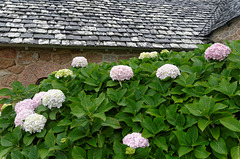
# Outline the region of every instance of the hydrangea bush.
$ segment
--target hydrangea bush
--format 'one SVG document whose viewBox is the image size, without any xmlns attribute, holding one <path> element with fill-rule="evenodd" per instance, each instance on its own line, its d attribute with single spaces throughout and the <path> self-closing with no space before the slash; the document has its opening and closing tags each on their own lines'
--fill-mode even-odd
<svg viewBox="0 0 240 159">
<path fill-rule="evenodd" d="M 240 41 L 227 42 L 227 46 L 216 46 L 209 52 L 210 44 L 200 45 L 193 51 L 186 52 L 162 51 L 152 58 L 132 58 L 128 60 L 122 60 L 118 63 L 87 64 L 81 65 L 82 59 L 74 61 L 69 69 L 74 74 L 57 78 L 53 72 L 38 86 L 32 84 L 25 87 L 18 81 L 13 82 L 12 89 L 5 88 L 0 90 L 0 96 L 11 96 L 0 101 L 2 103 L 11 104 L 11 106 L 5 106 L 1 113 L 0 122 L 0 158 L 31 158 L 102 159 L 108 158 L 119 159 L 126 159 L 130 158 L 139 159 L 149 158 L 162 159 L 176 159 L 183 158 L 198 159 L 202 158 L 213 159 L 240 158 L 240 147 L 239 143 L 240 133 L 240 87 L 239 83 L 240 77 Z M 120 69 L 112 70 L 120 66 Z"/>
</svg>

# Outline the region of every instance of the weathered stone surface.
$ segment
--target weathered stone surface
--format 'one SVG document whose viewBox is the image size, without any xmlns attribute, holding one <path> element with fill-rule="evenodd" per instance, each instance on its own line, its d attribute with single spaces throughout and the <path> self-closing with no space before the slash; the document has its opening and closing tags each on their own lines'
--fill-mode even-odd
<svg viewBox="0 0 240 159">
<path fill-rule="evenodd" d="M 118 58 L 118 62 L 120 60 L 128 60 L 132 57 L 134 56 L 119 56 Z"/>
<path fill-rule="evenodd" d="M 64 54 L 54 54 L 52 55 L 53 61 L 54 62 L 55 62 L 61 65 L 65 64 L 70 61 L 72 60 L 71 54 L 67 53 L 62 53 Z"/>
<path fill-rule="evenodd" d="M 113 55 L 105 54 L 103 58 L 103 61 L 110 62 L 116 62 L 117 60 L 117 59 L 116 55 Z"/>
<path fill-rule="evenodd" d="M 87 53 L 85 58 L 87 58 L 88 62 L 91 63 L 101 63 L 103 59 L 102 54 L 94 53 Z"/>
<path fill-rule="evenodd" d="M 35 83 L 39 78 L 46 77 L 54 71 L 59 70 L 60 66 L 61 65 L 55 64 L 57 63 L 49 62 L 40 61 L 31 64 L 19 75 L 19 79 L 18 80 L 23 83 L 24 86 L 26 86 L 30 84 L 35 84 Z"/>
<path fill-rule="evenodd" d="M 16 50 L 14 49 L 7 48 L 3 48 L 1 49 L 0 50 L 0 58 L 4 58 L 15 59 L 16 55 Z"/>
<path fill-rule="evenodd" d="M 43 61 L 51 61 L 52 59 L 51 55 L 52 51 L 53 50 L 49 50 L 46 49 L 42 50 L 37 51 L 39 56 L 39 59 Z"/>
<path fill-rule="evenodd" d="M 210 37 L 210 39 L 214 41 L 215 42 L 225 43 L 224 40 L 230 40 L 228 41 L 235 40 L 239 40 L 240 38 L 240 17 L 238 18 L 237 18 L 231 21 L 230 25 L 225 25 L 214 31 L 212 33 Z"/>
<path fill-rule="evenodd" d="M 38 60 L 39 58 L 38 52 L 37 54 L 35 51 L 21 51 L 18 53 L 17 60 L 17 64 L 21 65 L 25 65 L 30 64 L 33 62 Z"/>
<path fill-rule="evenodd" d="M 4 69 L 9 68 L 9 67 L 14 65 L 15 64 L 15 60 L 9 59 L 2 59 L 1 57 L 0 62 L 0 69 Z"/>
<path fill-rule="evenodd" d="M 24 69 L 25 67 L 22 65 L 16 65 L 11 67 L 7 70 L 13 73 L 17 74 L 21 73 Z"/>
<path fill-rule="evenodd" d="M 15 80 L 19 80 L 18 79 L 17 75 L 11 74 L 10 75 L 2 76 L 4 77 L 0 78 L 0 83 L 1 87 L 11 87 L 11 85 Z"/>
</svg>

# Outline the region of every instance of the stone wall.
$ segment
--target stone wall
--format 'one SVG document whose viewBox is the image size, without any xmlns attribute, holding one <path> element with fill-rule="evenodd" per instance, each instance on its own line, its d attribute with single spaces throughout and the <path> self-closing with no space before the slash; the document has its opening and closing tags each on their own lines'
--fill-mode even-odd
<svg viewBox="0 0 240 159">
<path fill-rule="evenodd" d="M 89 63 L 99 63 L 99 64 L 103 61 L 109 62 L 114 61 L 116 62 L 122 59 L 128 59 L 131 57 L 138 57 L 140 52 L 139 51 L 131 52 L 128 50 L 118 50 L 110 51 L 102 49 L 103 50 L 85 50 L 81 51 L 80 49 L 55 49 L 57 50 L 50 49 L 34 48 L 30 48 L 27 50 L 24 48 L 0 48 L 0 89 L 2 88 L 11 87 L 11 83 L 16 80 L 20 81 L 25 87 L 29 84 L 35 84 L 37 80 L 43 77 L 47 77 L 47 75 L 57 70 L 64 68 L 69 68 L 71 64 L 72 59 L 77 56 L 82 56 L 86 57 Z"/>
<path fill-rule="evenodd" d="M 240 40 L 240 17 L 239 17 L 237 18 L 236 18 L 229 23 L 212 32 L 210 36 L 210 39 L 215 42 L 225 43 L 224 42 L 224 40 L 229 40 L 227 41 L 236 40 Z"/>
</svg>

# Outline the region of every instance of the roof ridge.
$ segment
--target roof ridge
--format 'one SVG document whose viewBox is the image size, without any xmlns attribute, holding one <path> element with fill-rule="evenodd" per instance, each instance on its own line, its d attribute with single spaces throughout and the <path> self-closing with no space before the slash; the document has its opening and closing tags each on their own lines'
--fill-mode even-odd
<svg viewBox="0 0 240 159">
<path fill-rule="evenodd" d="M 219 2 L 212 15 L 212 16 L 203 28 L 199 35 L 205 36 L 209 34 L 214 30 L 224 25 L 231 20 L 239 16 L 240 16 L 240 1 L 238 0 L 219 0 Z M 239 8 L 237 9 L 231 10 L 233 6 L 235 6 Z M 228 17 L 224 19 L 223 17 Z"/>
</svg>

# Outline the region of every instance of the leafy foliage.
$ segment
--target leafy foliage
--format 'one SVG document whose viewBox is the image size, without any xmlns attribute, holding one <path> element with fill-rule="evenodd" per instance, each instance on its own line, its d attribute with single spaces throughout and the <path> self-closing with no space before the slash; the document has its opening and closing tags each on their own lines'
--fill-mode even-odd
<svg viewBox="0 0 240 159">
<path fill-rule="evenodd" d="M 10 103 L 14 105 L 19 101 L 33 97 L 35 93 L 52 89 L 59 89 L 66 95 L 66 100 L 60 109 L 54 108 L 50 110 L 41 105 L 34 111 L 45 116 L 48 120 L 42 133 L 29 134 L 14 125 L 15 112 L 12 107 L 7 107 L 3 110 L 0 119 L 0 157 L 13 158 L 49 158 L 54 157 L 58 158 L 89 159 L 113 158 L 118 159 L 133 158 L 137 159 L 148 158 L 174 159 L 181 158 L 212 158 L 230 158 L 237 159 L 240 155 L 239 139 L 240 135 L 240 87 L 239 83 L 240 59 L 240 41 L 226 42 L 232 50 L 231 54 L 223 61 L 205 61 L 204 52 L 210 44 L 200 45 L 194 51 L 186 52 L 174 52 L 164 53 L 153 59 L 141 59 L 133 58 L 129 60 L 123 60 L 118 63 L 89 64 L 86 68 L 70 68 L 75 75 L 57 79 L 52 73 L 42 82 L 40 86 L 30 85 L 25 88 L 20 82 L 15 81 L 12 85 L 12 90 L 5 88 L 0 90 L 2 97 L 10 94 L 11 98 L 1 100 L 1 103 Z M 132 132 L 141 132 L 143 137 L 148 138 L 150 142 L 150 147 L 144 148 L 137 148 L 133 156 L 125 153 L 127 146 L 122 144 L 123 137 Z M 112 81 L 109 75 L 110 69 L 117 64 L 131 66 L 135 75 L 130 81 Z M 180 68 L 181 75 L 175 79 L 169 79 L 161 80 L 156 77 L 156 70 L 164 64 L 174 64 Z"/>
</svg>

